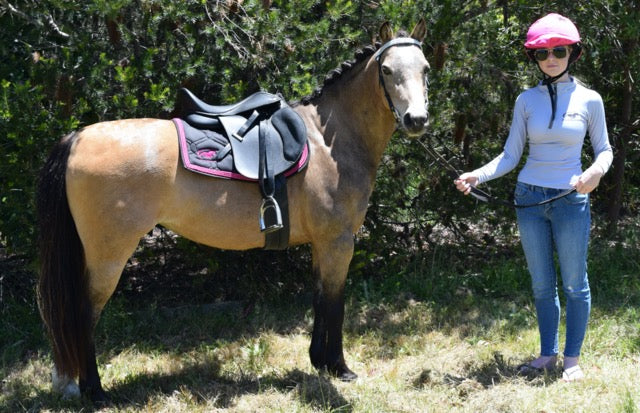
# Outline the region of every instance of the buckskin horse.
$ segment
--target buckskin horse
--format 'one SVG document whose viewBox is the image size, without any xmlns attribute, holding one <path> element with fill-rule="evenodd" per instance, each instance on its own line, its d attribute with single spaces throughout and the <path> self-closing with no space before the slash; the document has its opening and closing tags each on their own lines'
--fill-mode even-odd
<svg viewBox="0 0 640 413">
<path fill-rule="evenodd" d="M 54 147 L 40 175 L 37 200 L 40 240 L 40 274 L 38 296 L 41 315 L 51 342 L 54 362 L 53 389 L 70 398 L 86 393 L 95 403 L 108 400 L 100 382 L 95 355 L 94 328 L 105 305 L 115 289 L 125 265 L 142 239 L 157 223 L 197 243 L 229 250 L 244 250 L 264 247 L 265 237 L 256 224 L 256 206 L 260 205 L 261 195 L 254 183 L 211 178 L 188 171 L 181 166 L 176 128 L 170 120 L 152 119 L 125 119 L 97 123 L 67 135 Z M 312 365 L 348 382 L 358 377 L 348 368 L 343 355 L 342 330 L 344 315 L 344 286 L 354 249 L 354 235 L 363 223 L 378 167 L 388 142 L 397 128 L 411 137 L 422 136 L 428 123 L 427 76 L 428 64 L 422 51 L 421 43 L 426 33 L 426 24 L 422 19 L 408 35 L 404 30 L 395 35 L 388 23 L 381 25 L 378 43 L 358 50 L 355 59 L 344 63 L 329 76 L 322 87 L 291 106 L 305 122 L 308 137 L 310 158 L 306 169 L 286 180 L 290 213 L 290 245 L 310 243 L 312 252 L 312 269 L 316 280 L 313 303 L 314 320 L 309 352 Z"/>
</svg>

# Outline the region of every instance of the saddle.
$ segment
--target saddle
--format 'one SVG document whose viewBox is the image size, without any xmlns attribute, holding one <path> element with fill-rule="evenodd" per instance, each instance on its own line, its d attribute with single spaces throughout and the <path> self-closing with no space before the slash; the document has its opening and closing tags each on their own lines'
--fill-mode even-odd
<svg viewBox="0 0 640 413">
<path fill-rule="evenodd" d="M 257 181 L 263 197 L 259 212 L 260 229 L 265 235 L 267 249 L 282 249 L 288 245 L 288 205 L 286 187 L 286 177 L 304 167 L 308 158 L 308 151 L 306 127 L 299 115 L 289 107 L 282 96 L 259 91 L 232 105 L 211 105 L 202 101 L 186 88 L 181 88 L 178 93 L 175 112 L 180 119 L 174 119 L 181 141 L 187 135 L 196 136 L 181 146 L 183 162 L 188 169 L 214 176 Z M 207 153 L 207 162 L 222 165 L 231 158 L 233 171 L 205 173 L 201 160 L 189 160 L 195 154 Z M 216 150 L 202 152 L 213 144 Z M 201 166 L 192 167 L 194 163 Z"/>
</svg>

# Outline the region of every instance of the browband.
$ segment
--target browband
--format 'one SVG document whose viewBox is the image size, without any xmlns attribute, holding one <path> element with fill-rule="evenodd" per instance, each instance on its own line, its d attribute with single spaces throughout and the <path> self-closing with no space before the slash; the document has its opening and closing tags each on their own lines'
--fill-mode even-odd
<svg viewBox="0 0 640 413">
<path fill-rule="evenodd" d="M 378 62 L 384 52 L 391 47 L 399 45 L 413 45 L 422 48 L 422 42 L 412 38 L 408 37 L 402 37 L 400 38 L 392 39 L 380 47 L 374 55 L 375 60 Z"/>
</svg>

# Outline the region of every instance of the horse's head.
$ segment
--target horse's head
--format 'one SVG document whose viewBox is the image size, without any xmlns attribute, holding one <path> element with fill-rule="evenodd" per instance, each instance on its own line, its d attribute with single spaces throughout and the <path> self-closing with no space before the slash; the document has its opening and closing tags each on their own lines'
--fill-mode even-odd
<svg viewBox="0 0 640 413">
<path fill-rule="evenodd" d="M 430 67 L 422 51 L 421 43 L 426 33 L 426 24 L 423 18 L 415 27 L 409 37 L 394 37 L 389 23 L 383 24 L 380 30 L 380 37 L 383 43 L 381 47 L 374 56 L 378 63 L 379 78 L 389 106 L 394 115 L 399 128 L 411 136 L 418 136 L 424 133 L 428 123 L 427 73 Z"/>
</svg>

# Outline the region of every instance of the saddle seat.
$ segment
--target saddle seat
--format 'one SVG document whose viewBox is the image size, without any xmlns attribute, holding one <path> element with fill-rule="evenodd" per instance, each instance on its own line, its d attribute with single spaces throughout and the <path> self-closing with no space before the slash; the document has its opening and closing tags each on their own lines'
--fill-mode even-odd
<svg viewBox="0 0 640 413">
<path fill-rule="evenodd" d="M 261 91 L 255 93 L 238 102 L 227 105 L 213 105 L 206 103 L 194 95 L 192 92 L 185 88 L 181 88 L 178 92 L 177 106 L 182 113 L 196 114 L 207 117 L 212 117 L 238 115 L 246 112 L 250 112 L 257 109 L 272 106 L 281 106 L 282 98 L 276 95 Z"/>
</svg>

